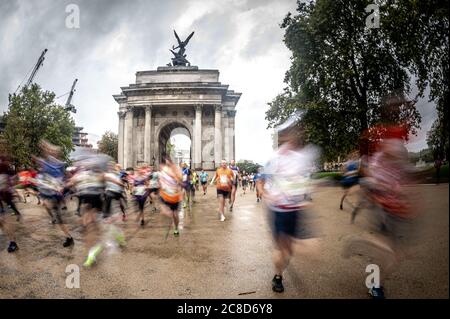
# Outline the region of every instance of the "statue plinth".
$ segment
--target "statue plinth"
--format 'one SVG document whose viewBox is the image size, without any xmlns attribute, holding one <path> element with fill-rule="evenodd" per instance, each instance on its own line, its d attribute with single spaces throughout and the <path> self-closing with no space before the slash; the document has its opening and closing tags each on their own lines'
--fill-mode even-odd
<svg viewBox="0 0 450 319">
<path fill-rule="evenodd" d="M 161 66 L 157 68 L 158 73 L 159 72 L 169 72 L 186 71 L 198 71 L 198 66 Z"/>
</svg>

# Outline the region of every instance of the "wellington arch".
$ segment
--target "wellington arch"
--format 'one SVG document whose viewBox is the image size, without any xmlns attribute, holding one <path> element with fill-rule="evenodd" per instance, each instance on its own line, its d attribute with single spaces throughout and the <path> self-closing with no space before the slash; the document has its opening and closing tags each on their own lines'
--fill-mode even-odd
<svg viewBox="0 0 450 319">
<path fill-rule="evenodd" d="M 136 83 L 121 88 L 121 93 L 113 96 L 119 106 L 119 129 L 118 162 L 124 167 L 134 167 L 143 164 L 158 165 L 165 154 L 165 143 L 171 130 L 178 128 L 184 128 L 192 141 L 191 154 L 191 168 L 210 170 L 219 167 L 221 159 L 232 160 L 235 156 L 235 140 L 234 136 L 235 128 L 236 105 L 242 94 L 229 90 L 229 86 L 219 82 L 219 71 L 212 69 L 200 69 L 196 66 L 177 65 L 157 67 L 157 70 L 141 71 L 136 72 Z"/>
</svg>

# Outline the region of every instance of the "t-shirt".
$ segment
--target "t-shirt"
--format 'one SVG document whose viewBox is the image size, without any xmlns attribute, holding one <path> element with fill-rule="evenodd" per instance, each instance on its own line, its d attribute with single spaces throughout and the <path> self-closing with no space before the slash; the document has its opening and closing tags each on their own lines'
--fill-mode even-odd
<svg viewBox="0 0 450 319">
<path fill-rule="evenodd" d="M 314 166 L 318 153 L 314 147 L 308 146 L 300 150 L 294 150 L 290 149 L 285 146 L 281 146 L 264 168 L 263 177 L 265 181 L 264 188 L 269 194 L 266 201 L 269 208 L 275 211 L 286 212 L 296 211 L 308 204 L 305 201 L 305 195 L 310 194 L 310 175 Z"/>
<path fill-rule="evenodd" d="M 179 185 L 177 180 L 169 174 L 170 169 L 165 166 L 159 174 L 159 180 L 161 188 L 160 189 L 160 195 L 165 202 L 170 203 L 177 203 L 181 201 L 181 194 Z"/>
<path fill-rule="evenodd" d="M 371 197 L 389 213 L 402 217 L 411 217 L 415 214 L 411 207 L 408 196 L 404 192 L 402 185 L 408 183 L 408 176 L 409 172 L 412 168 L 408 161 L 406 156 L 403 158 L 393 159 L 381 152 L 377 152 L 373 156 L 369 164 L 369 170 L 371 177 L 367 180 L 370 184 Z"/>
<path fill-rule="evenodd" d="M 237 182 L 237 181 L 239 173 L 239 167 L 237 166 L 231 166 L 230 164 L 229 169 L 231 169 L 234 175 L 234 180 L 236 184 Z"/>
<path fill-rule="evenodd" d="M 188 168 L 183 168 L 182 173 L 182 180 L 183 184 L 185 184 L 186 185 L 189 181 L 189 177 L 191 174 L 191 170 Z"/>
<path fill-rule="evenodd" d="M 345 163 L 345 171 L 343 181 L 344 184 L 352 184 L 357 182 L 359 173 L 359 161 L 352 160 Z"/>
<path fill-rule="evenodd" d="M 208 174 L 206 172 L 202 172 L 201 174 L 200 172 L 200 178 L 201 182 L 207 182 L 208 178 Z"/>
<path fill-rule="evenodd" d="M 27 186 L 31 184 L 32 175 L 30 171 L 22 171 L 18 173 L 19 184 L 22 185 Z"/>
<path fill-rule="evenodd" d="M 216 188 L 225 191 L 230 191 L 232 186 L 232 182 L 234 178 L 234 175 L 232 170 L 228 168 L 223 168 L 221 167 L 216 170 Z"/>
<path fill-rule="evenodd" d="M 83 170 L 78 172 L 73 178 L 75 184 L 75 188 L 77 192 L 77 195 L 83 196 L 84 195 L 99 195 L 103 193 L 104 188 L 103 175 L 101 172 L 90 170 Z"/>
<path fill-rule="evenodd" d="M 147 179 L 145 175 L 141 176 L 138 176 L 135 178 L 134 183 L 133 194 L 136 196 L 145 196 L 147 191 L 146 184 Z"/>
<path fill-rule="evenodd" d="M 106 177 L 105 184 L 105 190 L 117 193 L 122 193 L 123 191 L 123 186 L 120 185 L 121 182 L 122 184 L 122 180 L 120 174 L 114 173 L 106 173 L 105 176 Z M 111 181 L 110 179 L 114 180 L 116 182 Z"/>
<path fill-rule="evenodd" d="M 64 171 L 64 163 L 53 157 L 49 156 L 47 159 L 43 159 L 39 161 L 41 166 L 39 174 L 37 179 L 37 183 L 39 190 L 39 192 L 45 196 L 49 196 L 60 195 L 64 187 L 63 180 L 65 176 Z"/>
<path fill-rule="evenodd" d="M 158 172 L 153 172 L 150 176 L 149 187 L 153 189 L 159 188 L 158 176 Z"/>
</svg>

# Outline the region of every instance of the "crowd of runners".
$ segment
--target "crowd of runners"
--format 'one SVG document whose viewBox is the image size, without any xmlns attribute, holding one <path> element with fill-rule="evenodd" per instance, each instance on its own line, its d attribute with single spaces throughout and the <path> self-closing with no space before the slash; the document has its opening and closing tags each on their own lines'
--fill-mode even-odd
<svg viewBox="0 0 450 319">
<path fill-rule="evenodd" d="M 215 185 L 218 203 L 218 221 L 226 222 L 228 212 L 232 212 L 235 205 L 237 191 L 240 187 L 242 196 L 249 191 L 256 193 L 256 202 L 262 202 L 271 217 L 270 221 L 275 244 L 273 258 L 275 274 L 272 280 L 272 289 L 276 292 L 284 292 L 283 273 L 293 255 L 293 245 L 299 240 L 317 239 L 319 233 L 309 223 L 312 188 L 311 175 L 315 170 L 320 153 L 317 148 L 304 142 L 302 128 L 297 125 L 299 114 L 279 127 L 277 132 L 280 146 L 266 165 L 251 173 L 241 171 L 233 159 L 229 162 L 223 160 L 214 173 L 192 169 L 185 163 L 179 166 L 166 156 L 157 167 L 143 165 L 134 169 L 125 169 L 105 155 L 87 154 L 75 159 L 69 168 L 62 160 L 60 148 L 45 141 L 41 142 L 41 157 L 33 157 L 33 168 L 24 168 L 15 173 L 7 156 L 0 156 L 0 228 L 9 240 L 8 252 L 12 253 L 19 249 L 20 239 L 16 237 L 13 224 L 5 217 L 13 214 L 19 223 L 22 216 L 15 203 L 19 201 L 25 203 L 35 196 L 38 204 L 43 206 L 48 215 L 48 222 L 57 225 L 61 231 L 61 243 L 64 248 L 76 245 L 65 219 L 66 200 L 78 199 L 76 214 L 85 230 L 83 243 L 86 248 L 85 267 L 91 267 L 106 245 L 99 229 L 106 229 L 112 240 L 122 247 L 128 244 L 118 221 L 128 221 L 130 213 L 130 202 L 138 209 L 131 220 L 138 227 L 146 227 L 146 203 L 154 211 L 171 218 L 174 236 L 180 236 L 180 209 L 191 209 L 196 202 L 195 198 L 207 194 L 209 186 Z M 391 272 L 401 259 L 403 248 L 407 247 L 415 232 L 415 211 L 401 187 L 410 181 L 411 171 L 403 141 L 397 131 L 392 128 L 370 156 L 360 157 L 358 152 L 352 152 L 345 166 L 342 182 L 344 193 L 338 207 L 344 209 L 345 199 L 354 186 L 359 185 L 360 201 L 352 207 L 351 222 L 363 208 L 370 211 L 373 238 L 353 238 L 346 243 L 343 256 L 348 257 L 354 254 L 377 255 L 386 269 L 385 274 Z M 375 286 L 370 289 L 370 294 L 375 298 L 383 298 L 383 287 Z"/>
</svg>

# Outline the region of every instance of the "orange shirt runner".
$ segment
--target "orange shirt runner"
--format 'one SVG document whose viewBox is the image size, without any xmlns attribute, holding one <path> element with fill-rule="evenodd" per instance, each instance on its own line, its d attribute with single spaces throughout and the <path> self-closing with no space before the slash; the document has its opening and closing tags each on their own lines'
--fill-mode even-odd
<svg viewBox="0 0 450 319">
<path fill-rule="evenodd" d="M 216 188 L 223 191 L 227 191 L 227 192 L 231 191 L 233 178 L 234 178 L 234 175 L 232 170 L 228 168 L 223 168 L 221 167 L 216 170 Z"/>
</svg>

